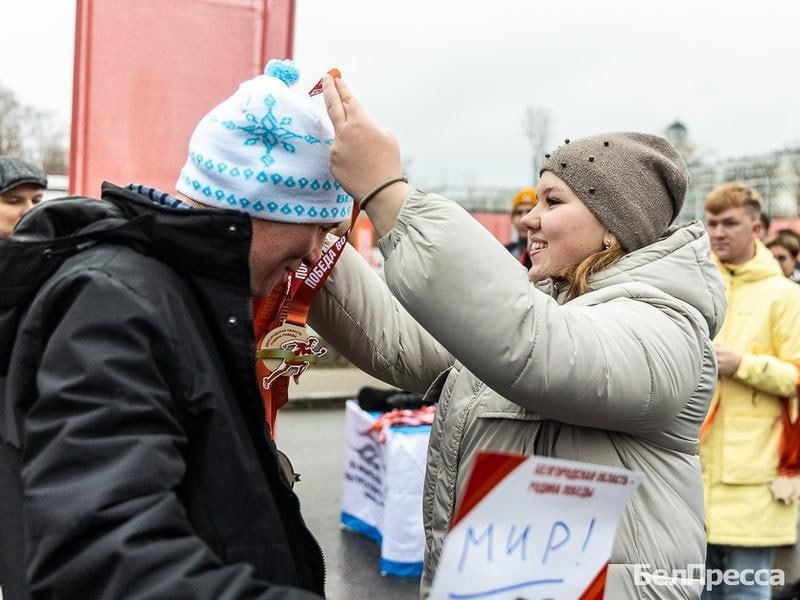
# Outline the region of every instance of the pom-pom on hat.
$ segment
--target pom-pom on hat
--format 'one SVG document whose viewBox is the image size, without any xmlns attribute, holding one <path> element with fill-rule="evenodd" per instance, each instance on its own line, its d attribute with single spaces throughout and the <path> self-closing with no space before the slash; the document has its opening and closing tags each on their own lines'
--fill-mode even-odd
<svg viewBox="0 0 800 600">
<path fill-rule="evenodd" d="M 242 83 L 233 95 L 214 108 L 199 121 L 190 140 L 188 157 L 175 188 L 190 198 L 210 207 L 236 209 L 261 219 L 293 223 L 335 223 L 351 217 L 353 202 L 329 172 L 328 162 L 334 131 L 322 103 L 315 101 L 296 86 L 300 74 L 291 60 L 272 60 L 267 65 L 265 73 Z"/>
</svg>

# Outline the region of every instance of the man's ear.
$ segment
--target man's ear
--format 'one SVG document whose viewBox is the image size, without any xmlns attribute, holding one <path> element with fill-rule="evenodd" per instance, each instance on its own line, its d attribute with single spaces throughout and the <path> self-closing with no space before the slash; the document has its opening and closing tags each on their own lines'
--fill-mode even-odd
<svg viewBox="0 0 800 600">
<path fill-rule="evenodd" d="M 756 237 L 760 239 L 762 234 L 763 228 L 763 222 L 758 218 L 754 220 L 752 228 L 752 232 Z"/>
</svg>

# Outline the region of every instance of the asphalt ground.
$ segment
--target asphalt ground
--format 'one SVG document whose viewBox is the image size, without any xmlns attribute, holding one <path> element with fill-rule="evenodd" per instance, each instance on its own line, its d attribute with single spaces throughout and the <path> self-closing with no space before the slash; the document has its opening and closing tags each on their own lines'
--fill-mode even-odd
<svg viewBox="0 0 800 600">
<path fill-rule="evenodd" d="M 300 404 L 293 402 L 279 413 L 276 429 L 277 446 L 288 455 L 301 479 L 295 486 L 306 522 L 322 547 L 326 563 L 326 593 L 329 600 L 417 600 L 419 581 L 414 579 L 381 576 L 379 570 L 379 548 L 369 539 L 340 527 L 340 512 L 345 448 L 344 433 L 345 415 L 343 404 L 322 401 L 317 404 L 321 407 L 292 410 Z"/>
</svg>

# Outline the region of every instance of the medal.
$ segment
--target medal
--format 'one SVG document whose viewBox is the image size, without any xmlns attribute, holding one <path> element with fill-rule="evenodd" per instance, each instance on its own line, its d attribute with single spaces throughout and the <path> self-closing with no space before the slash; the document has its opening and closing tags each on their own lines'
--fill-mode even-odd
<svg viewBox="0 0 800 600">
<path fill-rule="evenodd" d="M 256 356 L 261 360 L 269 371 L 269 375 L 263 378 L 262 384 L 265 389 L 269 389 L 274 381 L 281 377 L 294 377 L 295 383 L 299 383 L 299 378 L 309 365 L 327 353 L 327 349 L 321 346 L 319 338 L 309 335 L 307 329 L 290 323 L 283 323 L 265 335 Z"/>
<path fill-rule="evenodd" d="M 308 333 L 305 327 L 284 323 L 268 332 L 263 338 L 257 356 L 272 373 L 287 359 L 291 360 L 295 355 L 294 350 L 308 340 Z"/>
</svg>

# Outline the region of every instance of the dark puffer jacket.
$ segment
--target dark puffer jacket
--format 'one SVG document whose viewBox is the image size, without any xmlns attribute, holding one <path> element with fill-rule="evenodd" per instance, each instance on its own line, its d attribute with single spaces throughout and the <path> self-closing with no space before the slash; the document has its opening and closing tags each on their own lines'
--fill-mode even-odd
<svg viewBox="0 0 800 600">
<path fill-rule="evenodd" d="M 273 444 L 266 435 L 263 409 L 255 379 L 248 259 L 251 231 L 249 217 L 233 211 L 186 211 L 157 207 L 134 193 L 105 184 L 102 202 L 79 198 L 48 201 L 24 217 L 13 240 L 0 243 L 0 423 L 4 510 L 0 514 L 0 539 L 5 591 L 24 594 L 23 564 L 32 598 L 230 598 L 309 599 L 325 593 L 322 551 L 301 518 L 298 500 L 281 476 Z"/>
</svg>

